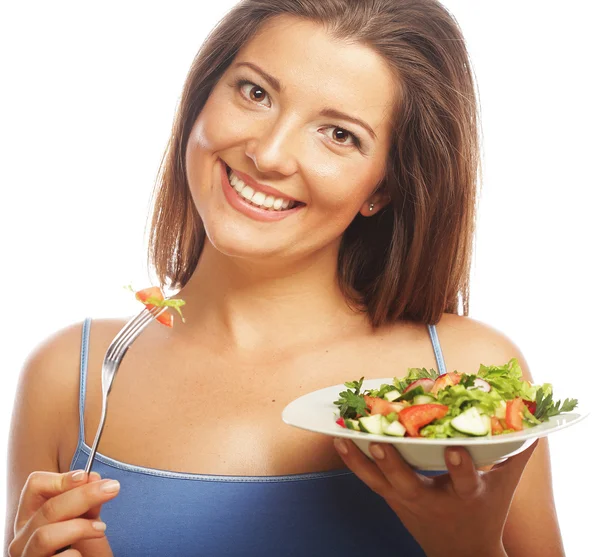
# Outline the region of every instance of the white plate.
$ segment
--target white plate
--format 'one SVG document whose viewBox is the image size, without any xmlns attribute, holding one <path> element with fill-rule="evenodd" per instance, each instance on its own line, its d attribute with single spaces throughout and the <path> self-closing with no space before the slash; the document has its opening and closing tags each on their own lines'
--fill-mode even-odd
<svg viewBox="0 0 600 557">
<path fill-rule="evenodd" d="M 575 424 L 588 416 L 589 412 L 579 410 L 552 417 L 541 425 L 518 432 L 486 437 L 436 439 L 403 437 L 403 438 L 369 434 L 342 428 L 334 422 L 339 416 L 339 409 L 333 403 L 347 387 L 342 384 L 309 393 L 289 403 L 282 412 L 282 419 L 286 424 L 303 429 L 336 437 L 349 438 L 371 459 L 368 447 L 371 442 L 376 442 L 392 444 L 410 465 L 420 470 L 439 471 L 447 470 L 444 459 L 444 447 L 453 445 L 464 446 L 469 451 L 477 467 L 487 466 L 498 463 L 527 449 L 535 440 Z M 383 383 L 392 383 L 392 378 L 364 380 L 362 389 L 377 389 Z"/>
</svg>

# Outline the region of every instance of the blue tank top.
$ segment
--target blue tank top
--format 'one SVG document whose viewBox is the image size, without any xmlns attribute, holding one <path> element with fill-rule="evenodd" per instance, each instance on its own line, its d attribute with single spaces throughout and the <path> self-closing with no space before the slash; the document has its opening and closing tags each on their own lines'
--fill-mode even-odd
<svg viewBox="0 0 600 557">
<path fill-rule="evenodd" d="M 405 557 L 425 557 L 424 552 L 385 501 L 347 469 L 322 472 L 275 476 L 228 476 L 182 473 L 131 465 L 97 453 L 93 468 L 104 478 L 116 479 L 122 484 L 118 497 L 103 506 L 101 517 L 107 524 L 107 536 L 115 557 L 267 557 L 330 557 L 336 555 L 355 557 L 377 554 Z M 69 469 L 83 469 L 91 450 L 85 442 L 83 418 L 84 414 L 90 322 L 88 318 L 83 325 L 80 374 L 80 423 L 78 444 Z M 428 326 L 440 374 L 446 372 L 435 327 Z M 437 472 L 422 472 L 428 476 Z"/>
</svg>

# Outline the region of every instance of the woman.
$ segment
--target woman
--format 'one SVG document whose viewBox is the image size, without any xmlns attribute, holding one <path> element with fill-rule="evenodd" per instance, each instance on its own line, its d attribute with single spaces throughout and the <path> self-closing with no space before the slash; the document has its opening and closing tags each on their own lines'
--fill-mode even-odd
<svg viewBox="0 0 600 557">
<path fill-rule="evenodd" d="M 458 24 L 436 0 L 244 0 L 224 18 L 202 47 L 187 78 L 157 193 L 149 257 L 161 282 L 186 300 L 186 323 L 169 330 L 153 323 L 130 350 L 111 395 L 110 410 L 95 467 L 89 478 L 68 472 L 84 466 L 100 412 L 100 366 L 106 348 L 123 323 L 116 320 L 86 322 L 56 334 L 32 356 L 22 375 L 11 435 L 7 541 L 11 557 L 50 555 L 71 543 L 64 556 L 243 555 L 307 556 L 385 554 L 441 556 L 564 555 L 553 502 L 546 441 L 486 472 L 476 470 L 465 449 L 446 451 L 449 474 L 427 476 L 410 469 L 390 447 L 372 445 L 373 463 L 351 445 L 287 427 L 280 419 L 282 407 L 301 394 L 358 377 L 402 376 L 410 366 L 470 371 L 517 356 L 528 379 L 532 378 L 518 349 L 499 332 L 468 318 L 468 285 L 478 167 L 477 112 L 470 64 Z"/>
</svg>

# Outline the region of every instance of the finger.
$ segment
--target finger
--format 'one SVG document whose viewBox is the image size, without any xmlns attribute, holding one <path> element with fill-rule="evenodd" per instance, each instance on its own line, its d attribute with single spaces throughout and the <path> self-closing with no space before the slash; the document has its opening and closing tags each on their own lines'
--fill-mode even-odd
<svg viewBox="0 0 600 557">
<path fill-rule="evenodd" d="M 78 518 L 63 522 L 47 524 L 34 531 L 27 541 L 21 557 L 45 557 L 54 555 L 57 550 L 83 539 L 92 539 L 103 538 L 105 535 L 106 525 L 101 522 Z M 69 550 L 60 555 L 67 554 Z"/>
<path fill-rule="evenodd" d="M 385 476 L 374 462 L 371 462 L 358 448 L 355 444 L 344 439 L 336 438 L 334 441 L 334 446 L 347 467 L 360 479 L 368 486 L 379 495 L 384 496 L 389 493 L 392 488 Z"/>
<path fill-rule="evenodd" d="M 21 493 L 19 505 L 15 521 L 15 535 L 41 507 L 49 499 L 84 484 L 87 476 L 83 470 L 77 470 L 63 474 L 50 472 L 37 471 L 30 474 Z"/>
<path fill-rule="evenodd" d="M 23 528 L 24 535 L 27 540 L 36 530 L 45 525 L 69 520 L 80 517 L 94 508 L 116 497 L 119 490 L 119 483 L 111 480 L 105 480 L 89 483 L 61 494 L 46 501 Z"/>
<path fill-rule="evenodd" d="M 60 557 L 83 557 L 81 552 L 75 549 L 69 549 L 65 551 L 60 553 Z"/>
<path fill-rule="evenodd" d="M 469 452 L 463 447 L 447 447 L 444 456 L 452 487 L 457 496 L 465 500 L 476 497 L 480 493 L 483 488 L 482 472 L 477 470 Z"/>
<path fill-rule="evenodd" d="M 99 506 L 94 507 L 84 514 L 82 518 L 95 519 L 99 519 L 102 505 L 97 505 Z M 90 472 L 88 483 L 96 482 L 101 480 L 101 475 L 97 472 Z"/>
<path fill-rule="evenodd" d="M 432 484 L 432 480 L 419 474 L 403 459 L 395 448 L 385 443 L 371 443 L 369 448 L 371 453 L 375 459 L 376 464 L 384 475 L 401 500 L 411 501 L 423 496 L 423 492 L 424 488 Z"/>
</svg>

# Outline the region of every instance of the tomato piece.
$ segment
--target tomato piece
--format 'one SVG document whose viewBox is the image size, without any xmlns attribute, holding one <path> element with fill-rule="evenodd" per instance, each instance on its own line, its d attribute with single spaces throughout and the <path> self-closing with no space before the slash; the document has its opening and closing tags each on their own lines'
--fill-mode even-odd
<svg viewBox="0 0 600 557">
<path fill-rule="evenodd" d="M 529 410 L 531 414 L 535 415 L 536 409 L 537 409 L 537 405 L 535 401 L 533 401 L 523 400 L 524 404 L 526 405 Z"/>
<path fill-rule="evenodd" d="M 163 301 L 164 297 L 163 294 L 159 287 L 153 286 L 148 288 L 137 291 L 135 295 L 139 301 L 144 302 L 148 299 L 152 297 L 153 298 L 157 298 Z"/>
<path fill-rule="evenodd" d="M 502 434 L 504 428 L 503 427 L 499 418 L 492 416 L 491 419 L 491 425 L 492 435 Z"/>
<path fill-rule="evenodd" d="M 337 424 L 342 427 L 346 428 L 346 424 L 345 423 L 344 418 L 341 417 L 336 420 L 336 424 Z"/>
<path fill-rule="evenodd" d="M 525 406 L 523 399 L 517 398 L 507 402 L 506 411 L 506 418 L 505 418 L 508 428 L 517 431 L 523 430 L 523 424 L 522 426 L 523 416 L 523 409 Z"/>
<path fill-rule="evenodd" d="M 145 303 L 149 298 L 155 298 L 160 300 L 164 300 L 163 294 L 159 287 L 154 286 L 138 291 L 135 295 L 138 300 Z M 159 323 L 172 328 L 174 320 L 172 315 L 167 308 L 156 319 Z M 152 304 L 144 304 L 148 310 L 152 310 L 155 306 Z"/>
<path fill-rule="evenodd" d="M 460 381 L 461 377 L 461 374 L 454 372 L 450 372 L 440 376 L 436 379 L 432 388 L 430 392 L 435 395 L 441 390 L 449 386 L 457 385 Z"/>
<path fill-rule="evenodd" d="M 173 327 L 173 323 L 174 321 L 173 316 L 169 311 L 167 308 L 166 310 L 157 317 L 156 320 L 160 323 L 168 327 Z M 145 306 L 149 309 L 153 308 L 155 306 L 150 305 Z"/>
<path fill-rule="evenodd" d="M 423 404 L 406 407 L 399 414 L 399 420 L 406 429 L 409 437 L 420 437 L 419 430 L 426 425 L 437 419 L 444 417 L 448 411 L 448 406 L 437 404 Z"/>
<path fill-rule="evenodd" d="M 398 413 L 406 407 L 406 404 L 402 402 L 393 402 L 393 403 L 381 398 L 364 395 L 364 398 L 369 409 L 371 414 L 380 414 L 387 415 L 393 412 Z"/>
</svg>

